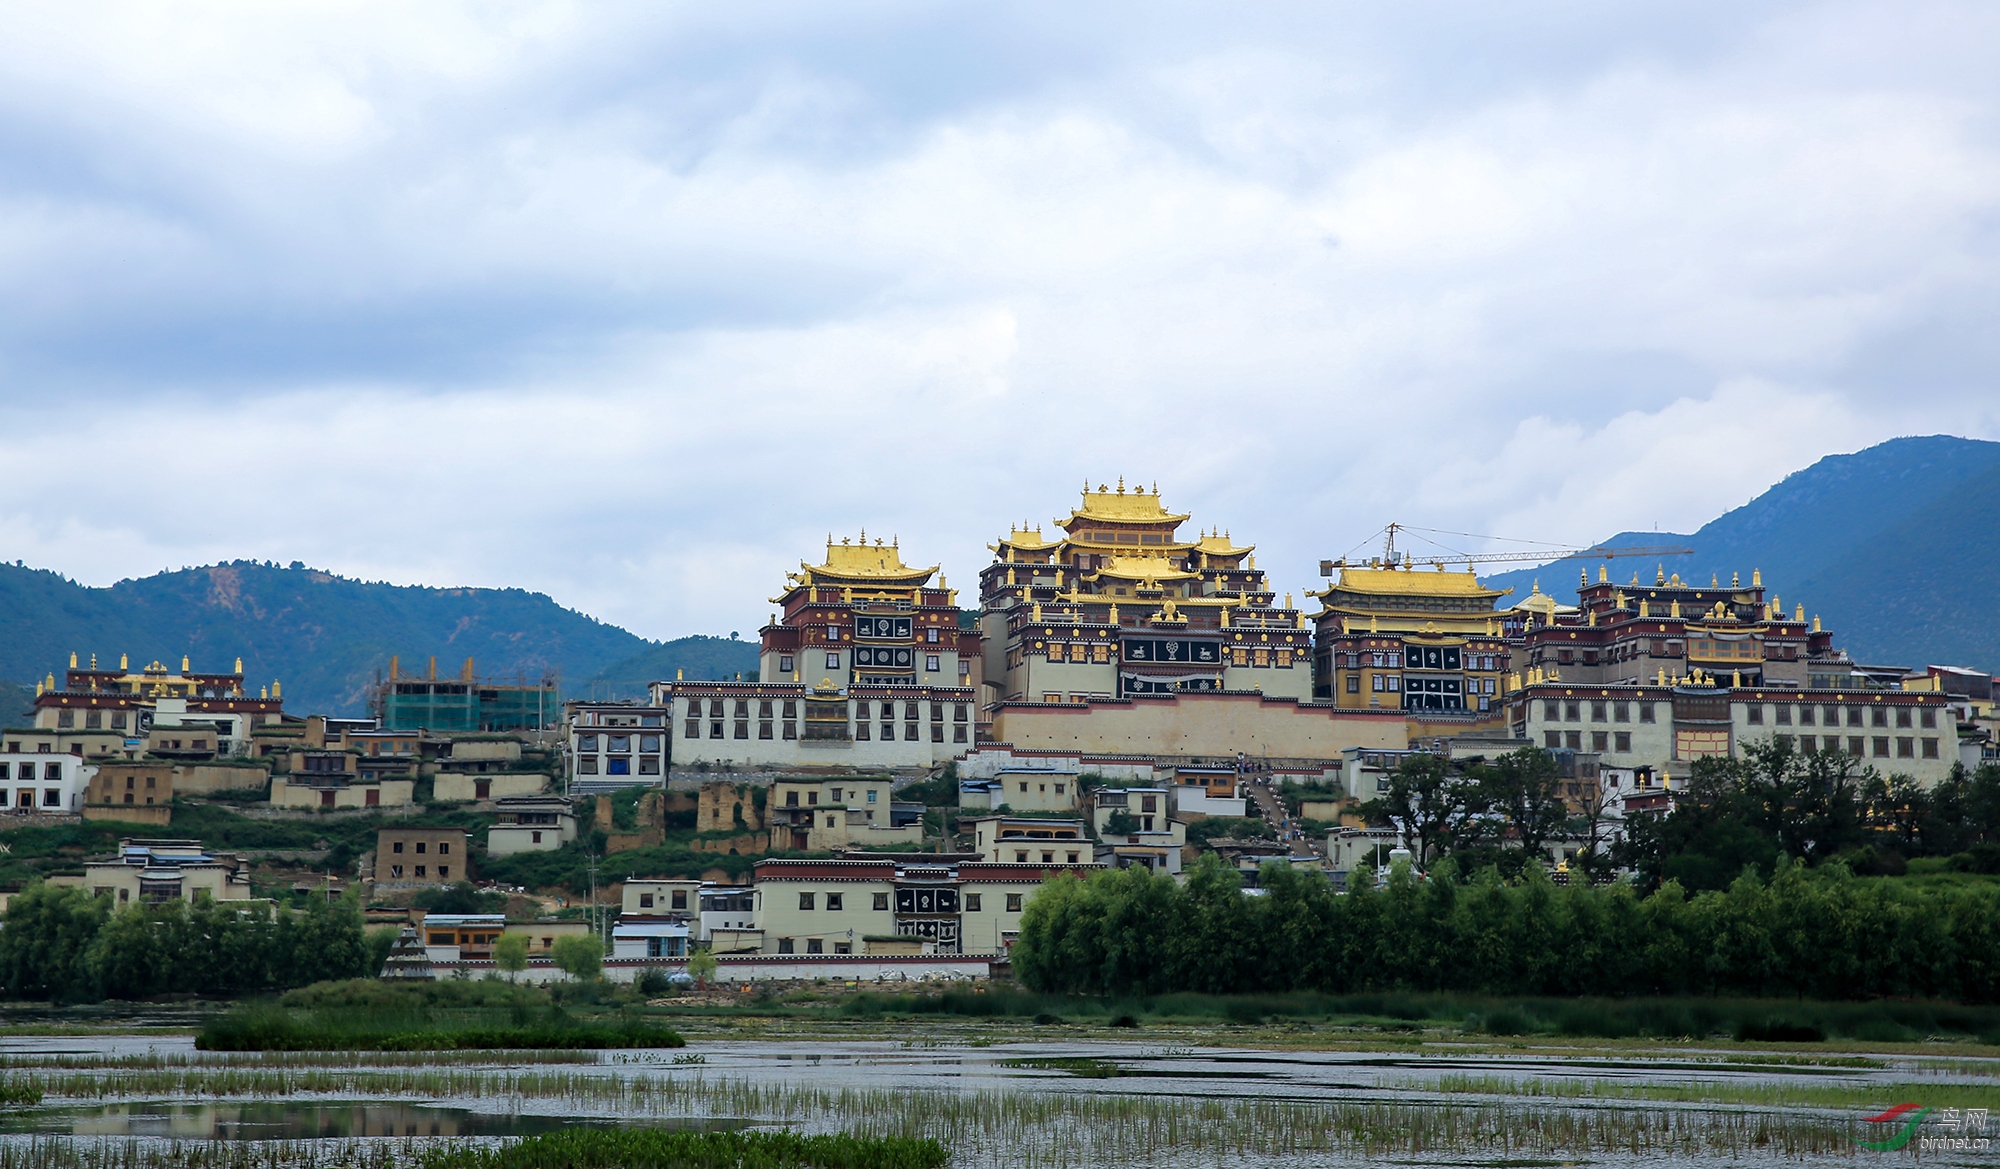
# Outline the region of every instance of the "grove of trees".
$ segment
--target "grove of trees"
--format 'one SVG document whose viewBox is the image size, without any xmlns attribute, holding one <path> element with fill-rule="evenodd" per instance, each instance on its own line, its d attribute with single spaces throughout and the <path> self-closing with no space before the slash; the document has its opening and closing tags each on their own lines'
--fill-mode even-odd
<svg viewBox="0 0 2000 1169">
<path fill-rule="evenodd" d="M 1829 999 L 1911 995 L 1988 1003 L 2000 998 L 2000 887 L 1985 883 L 1929 884 L 1859 878 L 1838 862 L 1813 868 L 1781 857 L 1768 881 L 1748 869 L 1726 888 L 1690 895 L 1672 879 L 1647 896 L 1629 883 L 1554 885 L 1534 863 L 1512 882 L 1491 865 L 1462 883 L 1448 854 L 1421 880 L 1399 864 L 1382 888 L 1364 872 L 1341 894 L 1321 875 L 1272 862 L 1263 869 L 1260 896 L 1243 896 L 1238 873 L 1206 855 L 1181 883 L 1139 867 L 1049 881 L 1028 904 L 1011 960 L 1017 977 L 1033 991 L 1098 995 L 1312 991 L 1344 993 L 1393 989 L 1536 995 L 1799 995 Z"/>
<path fill-rule="evenodd" d="M 181 993 L 229 996 L 292 988 L 327 980 L 370 976 L 379 971 L 386 948 L 366 936 L 360 904 L 353 894 L 331 904 L 316 901 L 299 910 L 274 910 L 266 901 L 217 902 L 203 895 L 191 903 L 179 900 L 133 904 L 114 910 L 109 898 L 94 896 L 84 890 L 37 883 L 11 899 L 0 934 L 0 989 L 10 998 L 75 1002 Z"/>
<path fill-rule="evenodd" d="M 1373 824 L 1396 827 L 1424 868 L 1451 856 L 1460 882 L 1491 864 L 1511 879 L 1553 839 L 1572 840 L 1583 846 L 1576 867 L 1597 878 L 1628 869 L 1648 891 L 1671 878 L 1689 892 L 1724 889 L 1750 864 L 1767 877 L 1782 857 L 1813 867 L 1838 857 L 1860 875 L 1896 875 L 1918 857 L 1953 856 L 1967 869 L 2000 872 L 2000 767 L 1955 768 L 1948 779 L 1927 789 L 1906 775 L 1884 775 L 1845 752 L 1800 753 L 1781 743 L 1752 745 L 1741 758 L 1703 758 L 1677 779 L 1671 813 L 1629 817 L 1620 825 L 1608 813 L 1606 792 L 1593 795 L 1589 784 L 1561 776 L 1554 756 L 1532 746 L 1489 760 L 1455 761 L 1427 753 L 1409 757 L 1388 777 L 1387 790 L 1358 809 Z"/>
</svg>

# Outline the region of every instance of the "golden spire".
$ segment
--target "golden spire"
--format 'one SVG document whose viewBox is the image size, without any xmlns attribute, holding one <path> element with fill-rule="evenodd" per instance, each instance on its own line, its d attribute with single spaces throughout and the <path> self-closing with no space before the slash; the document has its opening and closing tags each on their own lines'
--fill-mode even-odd
<svg viewBox="0 0 2000 1169">
<path fill-rule="evenodd" d="M 1579 575 L 1579 588 L 1587 588 L 1589 584 L 1587 570 L 1580 568 Z"/>
<path fill-rule="evenodd" d="M 1109 608 L 1108 623 L 1115 626 L 1119 624 L 1119 614 L 1117 605 L 1114 602 Z"/>
<path fill-rule="evenodd" d="M 35 688 L 36 697 L 40 697 L 44 692 L 44 687 L 42 682 L 39 680 L 35 683 L 36 689 Z"/>
<path fill-rule="evenodd" d="M 260 687 L 260 700 L 268 700 L 270 696 L 269 693 L 269 686 Z"/>
<path fill-rule="evenodd" d="M 240 677 L 243 673 L 243 666 L 241 657 L 239 655 L 235 660 L 233 673 Z"/>
<path fill-rule="evenodd" d="M 677 667 L 676 676 L 676 681 L 680 681 L 684 680 L 684 667 Z"/>
<path fill-rule="evenodd" d="M 1622 610 L 1626 607 L 1627 601 L 1626 593 L 1621 589 L 1615 591 L 1614 596 L 1614 608 L 1618 610 Z"/>
<path fill-rule="evenodd" d="M 184 655 L 181 670 L 182 675 L 185 676 L 190 673 L 190 659 L 188 655 Z"/>
<path fill-rule="evenodd" d="M 1594 628 L 1598 623 L 1598 616 L 1596 608 L 1591 608 L 1587 614 L 1587 624 Z"/>
<path fill-rule="evenodd" d="M 1741 671 L 1738 669 L 1732 671 L 1732 688 L 1742 688 L 1742 682 Z"/>
<path fill-rule="evenodd" d="M 1031 621 L 1038 623 L 1042 621 L 1042 609 L 1040 601 L 1034 601 L 1031 606 Z"/>
<path fill-rule="evenodd" d="M 1649 603 L 1646 598 L 1641 598 L 1639 602 L 1638 615 L 1643 618 L 1650 616 L 1649 607 Z"/>
<path fill-rule="evenodd" d="M 1717 574 L 1712 572 L 1711 583 L 1711 588 L 1719 588 L 1719 578 Z"/>
<path fill-rule="evenodd" d="M 1670 602 L 1670 617 L 1677 618 L 1681 617 L 1680 603 L 1677 597 Z"/>
<path fill-rule="evenodd" d="M 1379 633 L 1379 614 L 1371 614 L 1370 619 L 1370 633 Z"/>
<path fill-rule="evenodd" d="M 1660 667 L 1657 672 L 1657 685 L 1662 686 L 1666 686 L 1666 676 L 1664 667 Z"/>
<path fill-rule="evenodd" d="M 1805 619 L 1804 609 L 1802 604 L 1796 605 L 1794 621 L 1802 623 Z"/>
<path fill-rule="evenodd" d="M 1812 632 L 1819 633 L 1823 631 L 1821 625 L 1821 620 L 1818 615 L 1814 615 L 1812 622 Z"/>
<path fill-rule="evenodd" d="M 1017 583 L 1015 569 L 1010 565 L 1007 571 L 1006 582 L 1010 587 Z"/>
<path fill-rule="evenodd" d="M 1604 565 L 1599 565 L 1599 572 L 1598 583 L 1609 583 L 1608 576 L 1608 566 Z"/>
<path fill-rule="evenodd" d="M 98 669 L 97 656 L 94 652 L 91 656 L 90 669 L 94 671 Z"/>
<path fill-rule="evenodd" d="M 76 651 L 72 651 L 69 662 L 69 667 L 72 671 L 78 668 L 78 655 Z"/>
<path fill-rule="evenodd" d="M 1292 594 L 1288 591 L 1285 596 L 1284 608 L 1289 610 L 1293 608 Z"/>
<path fill-rule="evenodd" d="M 274 699 L 281 699 L 282 694 L 281 687 L 281 682 L 274 680 L 271 684 L 271 697 Z"/>
<path fill-rule="evenodd" d="M 129 671 L 128 656 L 121 653 L 119 669 L 123 672 Z"/>
<path fill-rule="evenodd" d="M 1732 588 L 1740 587 L 1740 573 L 1732 571 Z"/>
<path fill-rule="evenodd" d="M 1658 565 L 1656 571 L 1656 586 L 1664 586 L 1667 582 L 1666 573 L 1665 575 L 1663 565 Z"/>
<path fill-rule="evenodd" d="M 56 688 L 55 680 L 51 671 L 47 676 L 46 681 L 46 687 L 49 692 L 54 692 Z"/>
</svg>

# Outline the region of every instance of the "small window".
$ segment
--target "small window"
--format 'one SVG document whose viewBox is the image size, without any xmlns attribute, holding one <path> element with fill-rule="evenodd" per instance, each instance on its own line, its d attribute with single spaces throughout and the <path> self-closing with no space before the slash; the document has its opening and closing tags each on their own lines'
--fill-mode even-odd
<svg viewBox="0 0 2000 1169">
<path fill-rule="evenodd" d="M 1648 724 L 1656 722 L 1655 711 L 1655 704 L 1650 702 L 1641 702 L 1639 706 L 1640 722 Z"/>
<path fill-rule="evenodd" d="M 1018 893 L 1007 893 L 1006 898 L 1006 908 L 1008 912 L 1021 912 L 1024 894 Z"/>
<path fill-rule="evenodd" d="M 968 893 L 964 899 L 966 912 L 981 912 L 981 894 L 975 893 Z"/>
<path fill-rule="evenodd" d="M 788 955 L 794 953 L 794 940 L 790 938 L 780 938 L 778 941 L 778 953 Z"/>
<path fill-rule="evenodd" d="M 819 954 L 823 953 L 823 943 L 822 939 L 816 938 L 807 940 L 807 954 Z"/>
<path fill-rule="evenodd" d="M 873 899 L 872 908 L 876 911 L 887 911 L 889 908 L 889 895 L 884 892 L 877 892 L 872 895 Z"/>
<path fill-rule="evenodd" d="M 440 842 L 437 850 L 439 854 L 449 854 L 451 850 L 450 842 Z"/>
<path fill-rule="evenodd" d="M 392 844 L 392 852 L 398 854 L 404 853 L 405 848 L 405 842 L 401 841 L 394 841 Z"/>
<path fill-rule="evenodd" d="M 815 895 L 809 892 L 799 893 L 799 909 L 803 911 L 810 911 L 814 909 L 814 901 Z"/>
<path fill-rule="evenodd" d="M 838 893 L 827 893 L 825 909 L 830 912 L 838 912 L 843 910 L 843 895 Z"/>
<path fill-rule="evenodd" d="M 1614 736 L 1614 750 L 1619 753 L 1630 753 L 1631 749 L 1631 732 L 1616 732 Z"/>
<path fill-rule="evenodd" d="M 425 854 L 427 846 L 425 841 L 417 841 L 414 846 L 414 851 L 418 854 Z"/>
<path fill-rule="evenodd" d="M 825 656 L 825 668 L 832 670 L 840 668 L 840 655 L 835 652 L 828 652 Z"/>
<path fill-rule="evenodd" d="M 1746 720 L 1749 725 L 1764 725 L 1764 707 L 1760 704 L 1751 704 L 1746 707 Z"/>
</svg>

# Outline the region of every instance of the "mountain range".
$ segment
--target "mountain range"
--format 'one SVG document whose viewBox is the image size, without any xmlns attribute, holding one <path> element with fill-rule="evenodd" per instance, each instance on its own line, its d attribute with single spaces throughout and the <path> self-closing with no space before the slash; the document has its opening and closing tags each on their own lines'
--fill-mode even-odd
<svg viewBox="0 0 2000 1169">
<path fill-rule="evenodd" d="M 34 680 L 62 672 L 72 652 L 110 666 L 125 654 L 135 669 L 155 659 L 175 668 L 186 654 L 197 671 L 227 671 L 240 655 L 249 688 L 282 681 L 288 710 L 361 714 L 370 685 L 397 655 L 404 672 L 422 673 L 435 656 L 439 675 L 456 675 L 469 657 L 481 678 L 558 676 L 567 698 L 640 697 L 647 682 L 663 678 L 722 679 L 757 670 L 755 643 L 706 635 L 655 643 L 526 590 L 400 586 L 349 579 L 298 564 L 239 561 L 88 588 L 47 570 L 0 565 L 0 709 L 17 714 L 31 697 Z M 1692 533 L 1622 532 L 1603 545 L 1682 545 L 1694 553 L 1660 560 L 1660 567 L 1690 580 L 1761 577 L 1789 608 L 1802 602 L 1857 660 L 1873 664 L 1953 664 L 2000 671 L 2000 609 L 1991 598 L 2000 563 L 2000 443 L 1935 436 L 1892 440 L 1853 454 L 1828 456 Z M 1569 559 L 1485 578 L 1524 597 L 1536 582 L 1560 599 L 1572 600 L 1577 572 L 1605 561 Z M 1656 565 L 1612 561 L 1615 578 L 1652 580 Z"/>
<path fill-rule="evenodd" d="M 72 652 L 110 667 L 124 655 L 135 670 L 156 659 L 177 670 L 184 654 L 197 672 L 227 672 L 240 656 L 249 689 L 281 681 L 288 710 L 358 715 L 365 709 L 367 689 L 397 655 L 404 673 L 424 673 L 435 656 L 439 675 L 457 675 L 468 657 L 479 677 L 536 679 L 554 673 L 567 696 L 613 698 L 643 695 L 645 682 L 683 670 L 693 679 L 721 678 L 756 670 L 756 645 L 728 638 L 690 637 L 660 644 L 561 606 L 546 595 L 515 589 L 437 588 L 357 581 L 304 566 L 241 561 L 117 582 L 106 589 L 83 586 L 50 571 L 0 564 L 0 677 L 28 687 L 53 673 L 59 680 Z M 0 693 L 10 715 L 21 710 L 19 694 Z"/>
<path fill-rule="evenodd" d="M 1692 582 L 1750 580 L 1754 569 L 1789 610 L 1802 603 L 1858 662 L 1912 666 L 1947 663 L 2000 673 L 2000 611 L 1993 599 L 2000 572 L 2000 443 L 1945 436 L 1898 438 L 1855 453 L 1826 457 L 1691 533 L 1620 532 L 1600 542 L 1603 546 L 1677 545 L 1693 549 L 1692 554 L 1631 562 L 1609 561 L 1612 579 L 1625 583 L 1636 568 L 1643 582 L 1652 582 L 1659 567 Z M 1490 586 L 1516 590 L 1502 605 L 1513 604 L 1538 581 L 1544 592 L 1573 603 L 1579 569 L 1595 579 L 1601 560 L 1567 559 L 1485 578 Z"/>
</svg>

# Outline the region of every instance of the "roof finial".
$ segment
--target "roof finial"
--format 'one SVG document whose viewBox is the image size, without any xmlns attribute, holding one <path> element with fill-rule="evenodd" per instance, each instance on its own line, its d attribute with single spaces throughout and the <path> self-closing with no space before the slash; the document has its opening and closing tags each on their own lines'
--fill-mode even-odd
<svg viewBox="0 0 2000 1169">
<path fill-rule="evenodd" d="M 1762 587 L 1761 574 L 1761 570 L 1753 567 L 1752 587 Z"/>
<path fill-rule="evenodd" d="M 1125 485 L 1122 475 L 1119 475 L 1117 483 L 1117 493 L 1121 495 L 1125 494 Z"/>
<path fill-rule="evenodd" d="M 1608 572 L 1608 566 L 1604 565 L 1599 565 L 1599 572 L 1598 583 L 1609 583 Z"/>
<path fill-rule="evenodd" d="M 1662 563 L 1656 567 L 1656 586 L 1664 586 L 1667 580 Z"/>
<path fill-rule="evenodd" d="M 1719 578 L 1717 574 L 1712 572 L 1711 583 L 1711 588 L 1719 588 Z"/>
<path fill-rule="evenodd" d="M 1736 588 L 1740 587 L 1740 572 L 1732 571 L 1732 588 Z"/>
</svg>

